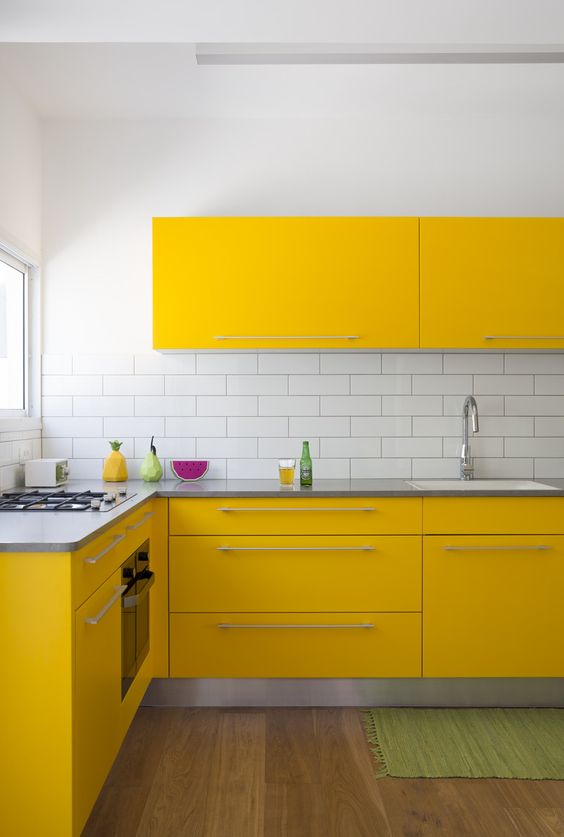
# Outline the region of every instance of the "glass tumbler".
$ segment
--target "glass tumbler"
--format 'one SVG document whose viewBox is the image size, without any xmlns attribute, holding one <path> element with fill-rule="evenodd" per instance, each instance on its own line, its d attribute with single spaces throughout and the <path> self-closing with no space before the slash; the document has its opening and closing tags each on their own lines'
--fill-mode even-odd
<svg viewBox="0 0 564 837">
<path fill-rule="evenodd" d="M 279 478 L 280 486 L 287 487 L 292 487 L 294 482 L 295 470 L 295 459 L 281 459 L 279 462 Z"/>
</svg>

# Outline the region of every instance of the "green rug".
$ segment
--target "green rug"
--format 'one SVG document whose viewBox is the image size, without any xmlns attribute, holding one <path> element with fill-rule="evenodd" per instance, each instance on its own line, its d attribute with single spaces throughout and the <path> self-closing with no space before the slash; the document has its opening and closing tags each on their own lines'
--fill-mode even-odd
<svg viewBox="0 0 564 837">
<path fill-rule="evenodd" d="M 564 779 L 564 709 L 465 709 L 376 708 L 366 711 L 364 721 L 377 765 L 376 776 L 439 778 L 443 777 L 549 779 Z"/>
</svg>

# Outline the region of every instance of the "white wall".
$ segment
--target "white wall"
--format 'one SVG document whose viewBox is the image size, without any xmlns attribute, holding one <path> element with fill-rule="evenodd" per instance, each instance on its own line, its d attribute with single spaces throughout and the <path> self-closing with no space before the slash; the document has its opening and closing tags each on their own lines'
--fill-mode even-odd
<svg viewBox="0 0 564 837">
<path fill-rule="evenodd" d="M 528 111 L 494 116 L 475 112 L 455 117 L 383 114 L 381 118 L 237 120 L 51 123 L 46 128 L 44 222 L 44 350 L 49 353 L 115 351 L 147 351 L 151 346 L 151 217 L 162 215 L 220 214 L 564 215 L 564 120 Z"/>
<path fill-rule="evenodd" d="M 39 119 L 7 80 L 0 73 L 0 241 L 37 262 L 41 249 L 41 211 L 42 161 L 41 130 Z"/>
</svg>

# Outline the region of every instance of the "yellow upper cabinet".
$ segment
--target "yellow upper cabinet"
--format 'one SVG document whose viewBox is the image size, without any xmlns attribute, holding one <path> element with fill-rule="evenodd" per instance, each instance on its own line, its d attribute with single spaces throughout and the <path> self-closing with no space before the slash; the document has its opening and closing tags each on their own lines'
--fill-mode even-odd
<svg viewBox="0 0 564 837">
<path fill-rule="evenodd" d="M 417 347 L 419 343 L 419 220 L 413 218 L 333 217 L 190 217 L 153 219 L 154 301 L 154 347 L 158 349 L 316 348 Z"/>
<path fill-rule="evenodd" d="M 564 218 L 422 218 L 420 224 L 421 266 L 421 346 L 425 348 L 564 348 Z"/>
</svg>

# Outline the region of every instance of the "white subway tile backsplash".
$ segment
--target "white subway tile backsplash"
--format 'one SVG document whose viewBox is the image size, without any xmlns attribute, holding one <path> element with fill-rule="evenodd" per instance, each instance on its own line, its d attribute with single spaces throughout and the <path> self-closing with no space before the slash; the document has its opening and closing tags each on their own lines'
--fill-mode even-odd
<svg viewBox="0 0 564 837">
<path fill-rule="evenodd" d="M 534 461 L 534 475 L 536 479 L 564 478 L 564 458 L 550 457 L 552 458 L 536 458 Z"/>
<path fill-rule="evenodd" d="M 351 424 L 350 436 L 407 436 L 411 435 L 412 429 L 412 419 L 408 416 L 354 416 L 350 418 Z"/>
<path fill-rule="evenodd" d="M 203 459 L 222 458 L 230 459 L 233 458 L 246 458 L 257 457 L 257 439 L 253 438 L 237 437 L 229 438 L 198 438 L 196 441 L 196 456 Z"/>
<path fill-rule="evenodd" d="M 71 416 L 73 413 L 72 397 L 68 396 L 48 396 L 42 398 L 42 416 Z"/>
<path fill-rule="evenodd" d="M 257 415 L 257 396 L 203 396 L 197 396 L 196 410 L 197 416 L 250 416 Z"/>
<path fill-rule="evenodd" d="M 88 396 L 75 396 L 73 399 L 73 416 L 134 416 L 134 400 L 133 396 L 102 396 L 98 397 Z"/>
<path fill-rule="evenodd" d="M 349 394 L 350 386 L 350 380 L 348 375 L 293 375 L 289 377 L 289 393 L 292 395 L 320 395 Z"/>
<path fill-rule="evenodd" d="M 194 416 L 196 411 L 196 400 L 195 396 L 186 395 L 178 396 L 167 395 L 165 396 L 135 396 L 135 415 L 140 416 L 161 416 L 172 417 L 181 416 L 185 417 L 190 416 Z"/>
<path fill-rule="evenodd" d="M 356 459 L 351 459 L 351 479 L 365 479 L 369 478 L 384 479 L 410 479 L 412 471 L 412 460 L 408 458 L 400 458 L 396 459 L 392 458 L 381 459 L 377 458 L 366 458 Z"/>
<path fill-rule="evenodd" d="M 288 435 L 288 417 L 229 417 L 227 420 L 227 435 L 235 437 L 279 437 Z"/>
<path fill-rule="evenodd" d="M 382 456 L 398 458 L 441 457 L 443 444 L 442 439 L 437 437 L 408 437 L 406 438 L 396 437 L 382 439 Z"/>
<path fill-rule="evenodd" d="M 223 375 L 205 375 L 167 375 L 165 378 L 165 390 L 166 395 L 226 395 L 226 377 Z"/>
<path fill-rule="evenodd" d="M 14 459 L 13 456 L 13 442 L 0 442 L 0 465 L 3 466 L 13 464 Z"/>
<path fill-rule="evenodd" d="M 260 416 L 296 416 L 319 415 L 319 396 L 305 396 L 293 395 L 291 396 L 259 396 L 258 412 Z"/>
<path fill-rule="evenodd" d="M 411 416 L 434 415 L 441 415 L 443 406 L 442 397 L 437 395 L 427 395 L 401 396 L 382 396 L 382 415 L 404 415 Z"/>
<path fill-rule="evenodd" d="M 43 437 L 99 437 L 104 435 L 103 426 L 103 419 L 100 417 L 49 417 L 43 419 Z"/>
<path fill-rule="evenodd" d="M 44 396 L 95 395 L 102 395 L 103 391 L 103 377 L 94 375 L 44 375 L 42 381 L 42 391 Z"/>
<path fill-rule="evenodd" d="M 73 371 L 73 363 L 72 354 L 42 354 L 41 367 L 42 375 L 72 375 Z"/>
<path fill-rule="evenodd" d="M 262 375 L 267 374 L 281 374 L 285 375 L 294 374 L 318 374 L 319 370 L 320 358 L 319 354 L 313 354 L 306 353 L 300 354 L 269 353 L 258 355 L 258 373 Z"/>
<path fill-rule="evenodd" d="M 534 377 L 531 375 L 476 375 L 474 378 L 474 392 L 477 396 L 482 394 L 493 395 L 508 395 L 533 394 L 534 390 Z"/>
<path fill-rule="evenodd" d="M 322 458 L 341 458 L 346 457 L 350 458 L 377 457 L 381 456 L 381 439 L 378 437 L 351 437 L 347 438 L 331 437 L 321 439 L 320 454 Z"/>
<path fill-rule="evenodd" d="M 472 392 L 472 375 L 446 375 L 413 375 L 413 395 L 441 395 L 460 394 L 465 395 Z"/>
<path fill-rule="evenodd" d="M 102 354 L 94 355 L 74 355 L 73 360 L 73 374 L 93 374 L 110 375 L 114 374 L 121 375 L 133 374 L 134 370 L 134 362 L 133 355 Z"/>
<path fill-rule="evenodd" d="M 505 400 L 505 411 L 507 415 L 524 416 L 560 416 L 564 415 L 564 396 L 507 396 Z"/>
<path fill-rule="evenodd" d="M 288 380 L 287 376 L 281 375 L 264 375 L 231 375 L 227 376 L 227 394 L 232 395 L 288 395 Z"/>
<path fill-rule="evenodd" d="M 488 354 L 479 353 L 465 354 L 452 353 L 444 355 L 444 374 L 502 374 L 504 370 L 504 353 Z"/>
<path fill-rule="evenodd" d="M 564 395 L 564 375 L 535 375 L 535 394 L 540 395 Z"/>
<path fill-rule="evenodd" d="M 307 440 L 311 437 L 332 436 L 337 436 L 344 437 L 350 435 L 351 418 L 342 416 L 324 417 L 291 417 L 289 420 L 289 435 Z"/>
<path fill-rule="evenodd" d="M 380 396 L 366 395 L 345 395 L 341 396 L 321 396 L 321 415 L 326 416 L 353 416 L 380 415 L 382 412 L 382 401 Z"/>
<path fill-rule="evenodd" d="M 102 478 L 103 464 L 103 459 L 74 459 L 69 459 L 69 473 L 70 479 L 92 479 L 99 480 Z M 131 459 L 128 463 L 128 474 L 129 478 L 135 478 L 131 472 Z"/>
<path fill-rule="evenodd" d="M 376 395 L 389 394 L 411 394 L 412 388 L 412 377 L 409 375 L 351 375 L 351 394 L 372 394 Z"/>
<path fill-rule="evenodd" d="M 443 356 L 439 353 L 428 354 L 418 353 L 399 353 L 383 354 L 382 359 L 382 372 L 385 374 L 441 374 L 443 370 Z"/>
<path fill-rule="evenodd" d="M 198 375 L 207 374 L 215 375 L 238 374 L 257 374 L 258 370 L 258 360 L 256 354 L 198 354 L 196 360 L 196 370 Z"/>
<path fill-rule="evenodd" d="M 222 437 L 226 436 L 227 420 L 225 417 L 185 417 L 167 416 L 165 420 L 166 436 L 179 438 L 184 437 L 197 437 L 201 436 L 212 437 Z"/>
<path fill-rule="evenodd" d="M 277 478 L 277 459 L 300 457 L 302 439 L 310 440 L 315 478 L 349 477 L 439 478 L 457 475 L 462 423 L 462 404 L 466 393 L 476 392 L 481 431 L 470 439 L 478 476 L 559 476 L 564 458 L 564 353 L 442 352 L 244 352 L 117 355 L 43 355 L 44 455 L 67 457 L 75 463 L 74 475 L 99 476 L 110 438 L 122 439 L 132 478 L 137 474 L 153 434 L 168 477 L 169 459 L 201 457 L 212 461 L 208 478 Z M 23 472 L 15 460 L 15 442 L 25 437 L 18 432 L 0 434 L 0 480 L 21 480 Z M 35 457 L 40 453 L 39 430 L 29 430 Z"/>
<path fill-rule="evenodd" d="M 187 353 L 175 354 L 166 354 L 156 352 L 149 354 L 137 354 L 134 358 L 135 375 L 172 374 L 195 374 L 196 366 L 195 355 Z"/>
<path fill-rule="evenodd" d="M 113 375 L 103 377 L 103 392 L 105 396 L 116 395 L 164 395 L 164 376 L 154 375 Z"/>
<path fill-rule="evenodd" d="M 321 363 L 320 368 L 321 374 L 373 374 L 377 375 L 381 373 L 382 365 L 382 357 L 380 353 L 364 353 L 350 352 L 346 354 L 336 354 L 330 353 L 321 355 L 320 358 Z"/>
</svg>

